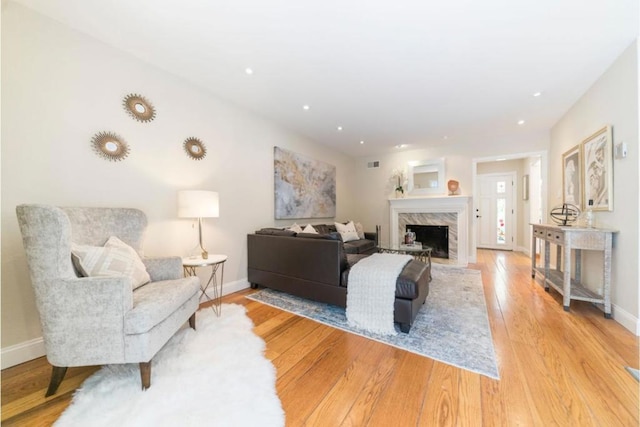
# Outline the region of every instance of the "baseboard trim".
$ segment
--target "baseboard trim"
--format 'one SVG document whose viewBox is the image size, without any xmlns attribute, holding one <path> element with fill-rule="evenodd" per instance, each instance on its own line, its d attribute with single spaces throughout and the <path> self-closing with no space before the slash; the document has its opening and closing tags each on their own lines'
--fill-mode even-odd
<svg viewBox="0 0 640 427">
<path fill-rule="evenodd" d="M 250 285 L 247 278 L 243 278 L 236 281 L 224 283 L 222 290 L 222 295 L 224 296 L 250 287 Z M 200 300 L 201 303 L 207 301 L 206 297 L 202 296 Z M 212 289 L 208 289 L 207 293 L 212 296 L 211 290 Z"/>
<path fill-rule="evenodd" d="M 1 365 L 1 369 L 9 368 L 45 355 L 45 349 L 42 336 L 34 339 L 4 348 L 0 351 Z"/>
<path fill-rule="evenodd" d="M 42 336 L 34 339 L 4 348 L 0 351 L 1 369 L 9 368 L 45 355 L 46 354 Z M 227 295 L 250 287 L 247 277 L 236 281 L 224 283 L 222 295 Z"/>
<path fill-rule="evenodd" d="M 640 319 L 637 318 L 630 313 L 618 306 L 612 303 L 612 315 L 613 319 L 619 323 L 624 327 L 633 333 L 637 336 L 640 336 Z"/>
</svg>

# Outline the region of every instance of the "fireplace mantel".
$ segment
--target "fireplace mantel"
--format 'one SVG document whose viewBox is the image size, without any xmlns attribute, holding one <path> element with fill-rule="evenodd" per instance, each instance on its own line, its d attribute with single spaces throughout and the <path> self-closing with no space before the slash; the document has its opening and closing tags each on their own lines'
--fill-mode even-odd
<svg viewBox="0 0 640 427">
<path fill-rule="evenodd" d="M 431 196 L 427 197 L 410 197 L 393 199 L 389 199 L 390 207 L 390 238 L 392 244 L 400 242 L 399 218 L 399 214 L 407 213 L 411 214 L 430 213 L 452 213 L 456 215 L 457 233 L 458 238 L 457 245 L 457 259 L 456 265 L 463 266 L 467 266 L 469 253 L 469 218 L 471 210 L 470 205 L 471 197 L 467 196 Z"/>
</svg>

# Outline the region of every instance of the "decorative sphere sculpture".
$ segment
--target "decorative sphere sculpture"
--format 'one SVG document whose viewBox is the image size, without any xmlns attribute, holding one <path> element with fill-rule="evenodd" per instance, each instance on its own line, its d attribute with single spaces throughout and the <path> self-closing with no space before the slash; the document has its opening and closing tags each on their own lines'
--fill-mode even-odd
<svg viewBox="0 0 640 427">
<path fill-rule="evenodd" d="M 562 206 L 558 206 L 553 208 L 550 213 L 551 218 L 555 223 L 559 225 L 564 226 L 570 225 L 576 221 L 581 212 L 577 206 L 570 204 L 563 204 Z"/>
</svg>

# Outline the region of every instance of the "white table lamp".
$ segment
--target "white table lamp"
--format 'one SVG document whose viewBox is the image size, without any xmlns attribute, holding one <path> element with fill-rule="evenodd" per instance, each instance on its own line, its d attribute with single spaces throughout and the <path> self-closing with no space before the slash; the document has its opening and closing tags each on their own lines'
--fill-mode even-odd
<svg viewBox="0 0 640 427">
<path fill-rule="evenodd" d="M 202 259 L 208 259 L 208 253 L 203 246 L 202 237 L 202 218 L 219 217 L 219 196 L 217 192 L 200 190 L 184 190 L 178 192 L 178 217 L 183 218 L 198 218 L 199 230 L 199 243 L 202 253 Z"/>
</svg>

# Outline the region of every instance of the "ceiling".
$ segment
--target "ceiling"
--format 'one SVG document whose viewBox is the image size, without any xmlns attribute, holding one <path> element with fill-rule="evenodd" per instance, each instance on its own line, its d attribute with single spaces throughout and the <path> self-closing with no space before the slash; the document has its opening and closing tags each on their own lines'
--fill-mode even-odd
<svg viewBox="0 0 640 427">
<path fill-rule="evenodd" d="M 398 144 L 407 144 L 406 150 L 446 144 L 463 147 L 495 140 L 511 141 L 546 132 L 638 36 L 638 0 L 458 0 L 438 1 L 324 0 L 312 2 L 301 0 L 182 0 L 17 0 L 24 5 L 194 83 L 221 98 L 252 111 L 302 135 L 356 157 L 393 151 Z"/>
</svg>

